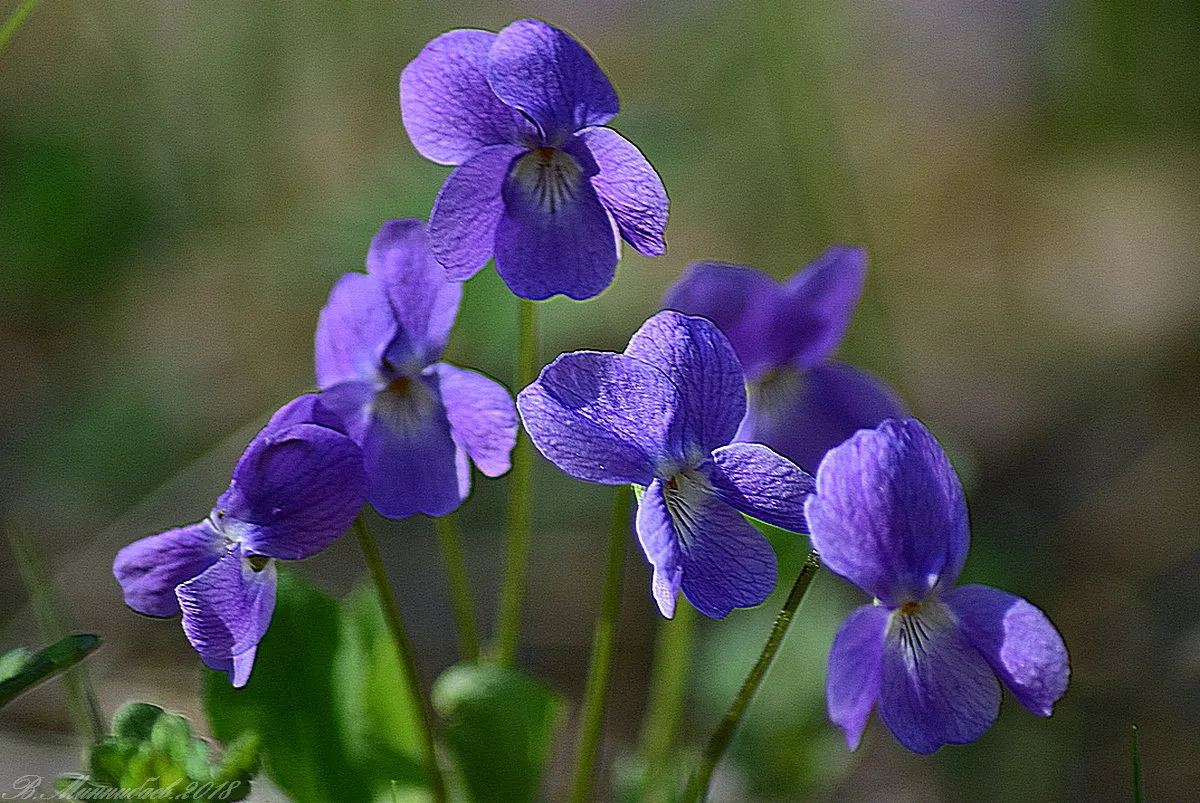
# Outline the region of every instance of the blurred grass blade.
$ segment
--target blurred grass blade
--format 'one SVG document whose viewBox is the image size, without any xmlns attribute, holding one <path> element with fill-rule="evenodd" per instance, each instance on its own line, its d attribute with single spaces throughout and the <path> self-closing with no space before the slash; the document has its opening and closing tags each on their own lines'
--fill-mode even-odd
<svg viewBox="0 0 1200 803">
<path fill-rule="evenodd" d="M 1133 800 L 1137 803 L 1142 803 L 1143 799 L 1143 793 L 1140 760 L 1140 754 L 1138 736 L 1138 728 L 1136 724 L 1131 726 L 1131 743 L 1130 747 L 1131 753 L 1132 774 L 1133 786 Z"/>
<path fill-rule="evenodd" d="M 100 639 L 94 634 L 74 634 L 68 636 L 35 655 L 25 657 L 22 667 L 13 674 L 6 676 L 0 676 L 0 708 L 25 691 L 75 665 L 100 645 Z M 8 663 L 1 658 L 0 663 Z M 5 658 L 14 653 L 7 653 Z"/>
<path fill-rule="evenodd" d="M 0 54 L 5 50 L 9 42 L 18 30 L 41 4 L 42 0 L 23 0 L 9 16 L 0 30 Z"/>
</svg>

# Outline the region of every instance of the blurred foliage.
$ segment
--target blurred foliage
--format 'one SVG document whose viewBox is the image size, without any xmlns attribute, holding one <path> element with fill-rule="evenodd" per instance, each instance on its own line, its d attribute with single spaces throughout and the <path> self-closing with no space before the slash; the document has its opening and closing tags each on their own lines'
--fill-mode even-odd
<svg viewBox="0 0 1200 803">
<path fill-rule="evenodd" d="M 444 739 L 455 760 L 470 799 L 482 803 L 521 803 L 537 799 L 545 768 L 552 751 L 554 736 L 564 717 L 565 702 L 521 670 L 490 664 L 459 663 L 449 668 L 439 677 L 432 694 L 434 708 L 443 720 Z"/>
<path fill-rule="evenodd" d="M 422 788 L 425 782 L 410 695 L 376 597 L 365 587 L 339 603 L 292 573 L 280 572 L 277 602 L 270 629 L 259 646 L 250 680 L 244 688 L 234 690 L 224 672 L 207 671 L 205 681 L 207 713 L 215 734 L 225 742 L 252 737 L 260 744 L 265 768 L 271 779 L 297 803 L 322 803 L 333 800 L 388 800 L 397 786 L 402 792 Z"/>
<path fill-rule="evenodd" d="M 112 734 L 90 746 L 87 756 L 88 775 L 63 776 L 56 783 L 56 793 L 60 799 L 75 801 L 136 798 L 200 801 L 223 800 L 233 801 L 244 800 L 251 792 L 251 780 L 258 771 L 258 744 L 256 735 L 248 734 L 228 745 L 217 763 L 211 763 L 209 745 L 205 740 L 193 737 L 189 723 L 184 717 L 166 712 L 158 706 L 136 702 L 127 704 L 113 716 Z"/>
</svg>

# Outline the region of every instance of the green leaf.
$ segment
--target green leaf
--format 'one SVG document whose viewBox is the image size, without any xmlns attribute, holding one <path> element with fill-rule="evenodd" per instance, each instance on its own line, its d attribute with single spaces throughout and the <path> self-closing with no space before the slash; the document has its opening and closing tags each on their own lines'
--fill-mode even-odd
<svg viewBox="0 0 1200 803">
<path fill-rule="evenodd" d="M 28 650 L 21 648 L 6 653 L 0 660 L 0 708 L 5 705 L 21 693 L 75 665 L 100 645 L 99 637 L 91 634 L 72 634 L 31 657 Z"/>
<path fill-rule="evenodd" d="M 143 741 L 150 739 L 155 723 L 166 713 L 161 707 L 147 703 L 137 702 L 130 702 L 117 711 L 112 720 L 112 733 L 114 737 L 121 737 Z"/>
<path fill-rule="evenodd" d="M 503 801 L 510 803 L 532 800 L 536 797 L 545 765 L 550 753 L 554 731 L 562 720 L 565 706 L 562 699 L 519 670 L 487 664 L 458 663 L 439 676 L 433 690 L 433 705 L 444 721 L 444 738 L 455 758 L 466 785 L 475 801 Z"/>
<path fill-rule="evenodd" d="M 232 688 L 223 672 L 209 672 L 206 677 L 206 706 L 215 735 L 227 744 L 251 734 L 259 740 L 265 768 L 278 786 L 296 803 L 388 799 L 394 780 L 402 787 L 423 786 L 424 776 L 407 701 L 409 695 L 375 597 L 362 593 L 352 594 L 342 606 L 300 578 L 281 571 L 276 606 L 270 628 L 258 648 L 251 678 L 243 689 Z"/>
</svg>

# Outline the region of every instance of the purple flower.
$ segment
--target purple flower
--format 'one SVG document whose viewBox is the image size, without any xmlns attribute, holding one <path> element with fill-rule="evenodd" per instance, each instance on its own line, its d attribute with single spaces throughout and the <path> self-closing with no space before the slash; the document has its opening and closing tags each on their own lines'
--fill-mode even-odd
<svg viewBox="0 0 1200 803">
<path fill-rule="evenodd" d="M 312 421 L 321 417 L 315 396 L 309 393 L 285 405 L 249 445 L 236 466 L 228 491 L 221 495 L 208 518 L 200 522 L 144 538 L 120 550 L 112 567 L 129 606 L 139 613 L 162 618 L 181 613 L 185 635 L 209 667 L 227 671 L 234 686 L 241 687 L 248 681 L 258 644 L 269 625 L 275 602 L 276 571 L 273 559 L 299 560 L 320 552 L 347 529 L 365 500 L 365 480 L 360 449 L 342 433 Z"/>
<path fill-rule="evenodd" d="M 812 478 L 763 444 L 730 443 L 745 412 L 746 398 L 741 368 L 728 341 L 710 321 L 669 311 L 656 314 L 637 331 L 622 354 L 583 351 L 561 355 L 518 395 L 518 408 L 532 441 L 544 456 L 571 476 L 591 483 L 644 485 L 635 525 L 643 549 L 653 568 L 652 593 L 664 617 L 673 617 L 677 592 L 681 590 L 694 607 L 710 617 L 723 618 L 734 608 L 758 605 L 770 594 L 776 583 L 776 559 L 770 544 L 738 511 L 791 531 L 806 532 L 803 502 L 813 488 Z"/>
<path fill-rule="evenodd" d="M 468 29 L 451 30 L 435 39 L 404 69 L 400 81 L 400 102 L 405 126 L 418 152 L 435 162 L 457 166 L 439 192 L 430 217 L 430 240 L 434 254 L 453 280 L 468 280 L 494 255 L 497 270 L 515 295 L 537 301 L 561 293 L 578 300 L 596 296 L 613 281 L 622 237 L 643 255 L 662 255 L 669 203 L 660 178 L 636 147 L 605 125 L 618 113 L 619 103 L 611 84 L 589 53 L 568 34 L 539 20 L 525 19 L 513 23 L 498 33 Z"/>
<path fill-rule="evenodd" d="M 750 389 L 749 411 L 736 439 L 767 444 L 809 471 L 815 470 L 825 452 L 859 430 L 907 414 L 901 400 L 881 380 L 866 371 L 831 360 L 847 330 L 866 277 L 866 251 L 861 248 L 834 246 L 782 285 L 760 271 L 736 265 L 695 262 L 665 296 L 664 307 L 706 317 L 716 323 L 729 338 L 743 366 Z"/>
<path fill-rule="evenodd" d="M 386 221 L 372 242 L 367 259 L 368 274 L 348 273 L 337 282 L 320 316 L 316 334 L 316 371 L 321 405 L 336 416 L 352 439 L 362 447 L 368 480 L 368 499 L 382 515 L 401 519 L 419 512 L 438 517 L 457 509 L 470 490 L 472 461 L 488 476 L 498 476 L 508 471 L 518 423 L 512 399 L 504 387 L 481 374 L 437 361 L 447 343 L 461 301 L 462 283 L 449 281 L 430 253 L 425 222 L 417 218 Z"/>
<path fill-rule="evenodd" d="M 1065 643 L 1045 614 L 1024 599 L 980 584 L 954 588 L 968 551 L 969 536 L 967 511 L 960 483 L 941 446 L 918 420 L 886 421 L 876 429 L 862 431 L 827 454 L 818 471 L 816 493 L 805 503 L 813 543 L 825 565 L 876 598 L 878 604 L 859 607 L 848 617 L 835 638 L 829 659 L 827 694 L 829 717 L 845 730 L 850 748 L 856 749 L 871 710 L 877 701 L 883 721 L 905 747 L 926 755 L 944 744 L 964 744 L 980 739 L 997 717 L 1000 701 L 999 676 L 1023 705 L 1039 716 L 1049 716 L 1068 684 L 1069 666 Z"/>
</svg>

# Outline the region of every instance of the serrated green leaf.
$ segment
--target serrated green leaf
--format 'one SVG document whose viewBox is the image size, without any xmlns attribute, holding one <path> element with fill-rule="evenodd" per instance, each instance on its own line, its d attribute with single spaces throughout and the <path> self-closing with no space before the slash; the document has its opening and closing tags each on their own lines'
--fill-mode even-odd
<svg viewBox="0 0 1200 803">
<path fill-rule="evenodd" d="M 487 664 L 460 663 L 451 667 L 438 678 L 433 690 L 433 705 L 444 721 L 443 734 L 473 799 L 482 803 L 493 801 L 509 803 L 533 800 L 537 795 L 545 765 L 550 753 L 554 731 L 562 720 L 565 706 L 562 699 L 519 670 Z"/>
<path fill-rule="evenodd" d="M 206 675 L 206 707 L 215 733 L 225 744 L 252 733 L 260 740 L 264 768 L 295 803 L 376 799 L 396 781 L 407 787 L 423 785 L 423 768 L 411 750 L 412 736 L 407 713 L 396 699 L 408 696 L 382 624 L 382 616 L 372 598 L 355 595 L 342 606 L 297 576 L 281 571 L 273 622 L 259 646 L 250 680 L 243 689 L 232 689 L 224 673 L 211 672 Z"/>
<path fill-rule="evenodd" d="M 100 641 L 97 636 L 90 634 L 72 634 L 32 656 L 27 655 L 23 666 L 16 673 L 6 677 L 0 672 L 0 708 L 5 705 L 17 696 L 36 685 L 72 667 L 99 646 Z M 23 648 L 5 654 L 6 665 L 11 667 L 19 658 L 9 657 Z"/>
</svg>

